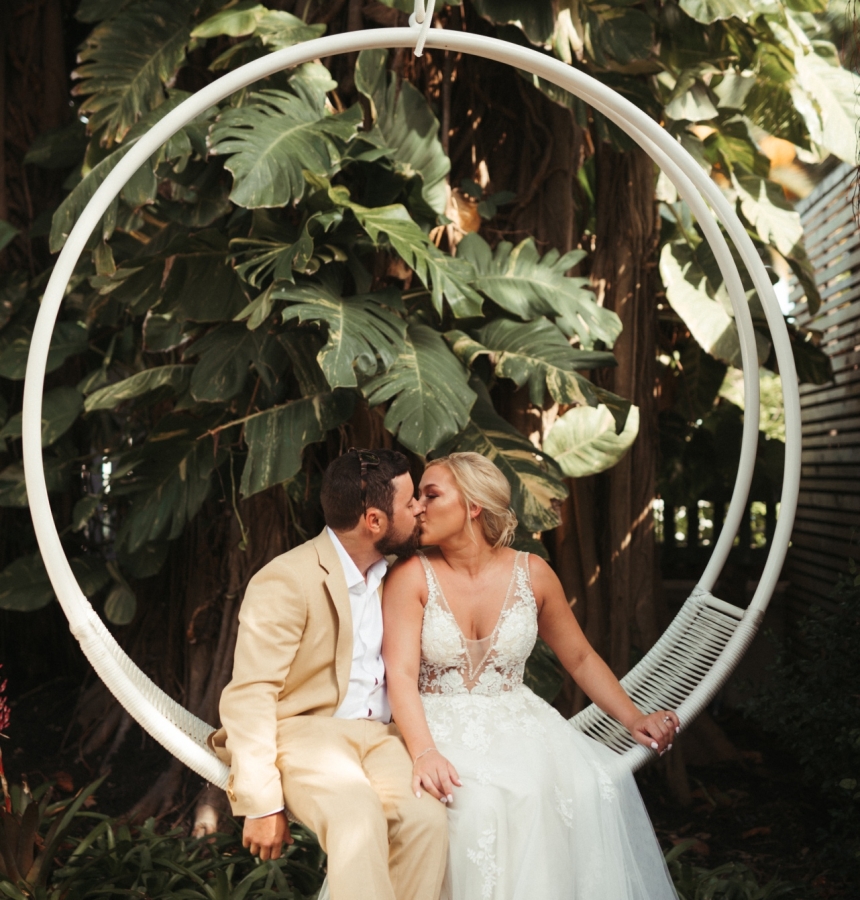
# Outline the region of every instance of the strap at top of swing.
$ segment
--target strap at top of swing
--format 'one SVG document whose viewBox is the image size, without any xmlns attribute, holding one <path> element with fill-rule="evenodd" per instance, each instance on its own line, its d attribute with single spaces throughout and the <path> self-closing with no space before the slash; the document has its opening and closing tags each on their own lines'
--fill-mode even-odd
<svg viewBox="0 0 860 900">
<path fill-rule="evenodd" d="M 420 28 L 418 40 L 414 49 L 414 54 L 417 58 L 422 56 L 428 33 L 432 23 L 432 18 L 436 0 L 429 0 L 425 9 L 424 0 L 414 0 L 414 12 L 409 18 L 409 25 L 414 28 L 416 27 Z"/>
</svg>

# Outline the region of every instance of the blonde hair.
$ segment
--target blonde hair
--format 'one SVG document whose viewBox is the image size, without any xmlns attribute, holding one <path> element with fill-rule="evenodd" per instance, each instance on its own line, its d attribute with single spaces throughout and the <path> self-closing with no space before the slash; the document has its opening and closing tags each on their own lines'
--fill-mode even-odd
<svg viewBox="0 0 860 900">
<path fill-rule="evenodd" d="M 426 469 L 436 466 L 443 466 L 450 472 L 468 510 L 474 505 L 480 507 L 481 511 L 477 517 L 484 536 L 490 545 L 495 548 L 508 546 L 512 543 L 517 525 L 517 519 L 510 507 L 511 497 L 510 484 L 494 463 L 475 452 L 459 452 L 427 462 Z M 472 517 L 467 519 L 467 527 L 472 528 Z"/>
</svg>

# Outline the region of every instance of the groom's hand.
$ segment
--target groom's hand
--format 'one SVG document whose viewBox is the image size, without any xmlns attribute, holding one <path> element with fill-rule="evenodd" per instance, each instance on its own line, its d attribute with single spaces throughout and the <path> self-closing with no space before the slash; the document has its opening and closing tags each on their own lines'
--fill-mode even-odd
<svg viewBox="0 0 860 900">
<path fill-rule="evenodd" d="M 258 818 L 246 818 L 243 830 L 243 846 L 262 860 L 277 859 L 281 856 L 281 850 L 284 843 L 293 844 L 286 815 L 282 811 Z"/>
</svg>

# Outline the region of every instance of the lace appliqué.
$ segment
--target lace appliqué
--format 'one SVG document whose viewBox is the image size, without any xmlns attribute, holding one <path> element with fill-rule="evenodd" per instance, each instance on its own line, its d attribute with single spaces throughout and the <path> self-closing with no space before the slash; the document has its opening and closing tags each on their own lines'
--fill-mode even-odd
<svg viewBox="0 0 860 900">
<path fill-rule="evenodd" d="M 500 775 L 502 774 L 500 768 L 493 766 L 484 766 L 477 770 L 474 777 L 478 784 L 485 786 L 489 785 L 498 781 Z"/>
<path fill-rule="evenodd" d="M 493 890 L 499 877 L 503 872 L 503 868 L 498 865 L 495 852 L 496 832 L 495 828 L 491 827 L 482 831 L 482 836 L 478 841 L 478 850 L 470 848 L 466 850 L 469 860 L 477 865 L 480 869 L 482 881 L 482 898 L 488 900 L 492 899 Z"/>
<path fill-rule="evenodd" d="M 499 703 L 494 699 L 478 693 L 459 692 L 451 695 L 435 693 L 424 693 L 422 698 L 425 715 L 434 741 L 464 747 L 472 751 L 483 754 L 487 752 L 500 734 L 515 734 L 524 733 L 540 739 L 547 731 L 543 714 L 542 701 L 522 686 L 515 689 L 503 692 L 505 703 Z"/>
<path fill-rule="evenodd" d="M 554 785 L 554 791 L 555 803 L 556 809 L 565 825 L 569 829 L 573 827 L 573 799 L 565 797 L 558 785 Z"/>
<path fill-rule="evenodd" d="M 445 598 L 431 564 L 423 553 L 419 553 L 425 572 L 428 588 L 428 600 L 425 607 L 421 639 L 422 656 L 419 677 L 419 689 L 422 694 L 438 694 L 447 695 L 466 694 L 494 696 L 522 685 L 524 666 L 537 637 L 536 606 L 527 568 L 527 555 L 520 553 L 516 556 L 510 584 L 494 631 L 488 637 L 478 641 L 466 640 Z"/>
<path fill-rule="evenodd" d="M 593 765 L 596 772 L 597 780 L 601 799 L 606 802 L 615 802 L 618 798 L 618 790 L 609 772 L 599 763 L 595 761 Z"/>
</svg>

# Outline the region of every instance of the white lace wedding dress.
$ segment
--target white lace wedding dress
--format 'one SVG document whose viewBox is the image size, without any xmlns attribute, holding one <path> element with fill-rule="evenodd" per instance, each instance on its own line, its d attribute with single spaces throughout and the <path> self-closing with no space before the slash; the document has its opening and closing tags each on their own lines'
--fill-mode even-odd
<svg viewBox="0 0 860 900">
<path fill-rule="evenodd" d="M 529 576 L 527 553 L 516 557 L 510 585 L 494 632 L 480 642 L 465 638 L 450 610 L 430 562 L 422 553 L 429 594 L 423 618 L 419 688 L 430 729 L 439 751 L 455 765 L 462 782 L 448 811 L 450 834 L 449 862 L 441 900 L 677 900 L 658 842 L 631 773 L 617 764 L 617 755 L 580 732 L 523 684 L 524 666 L 537 638 L 537 611 Z"/>
</svg>

